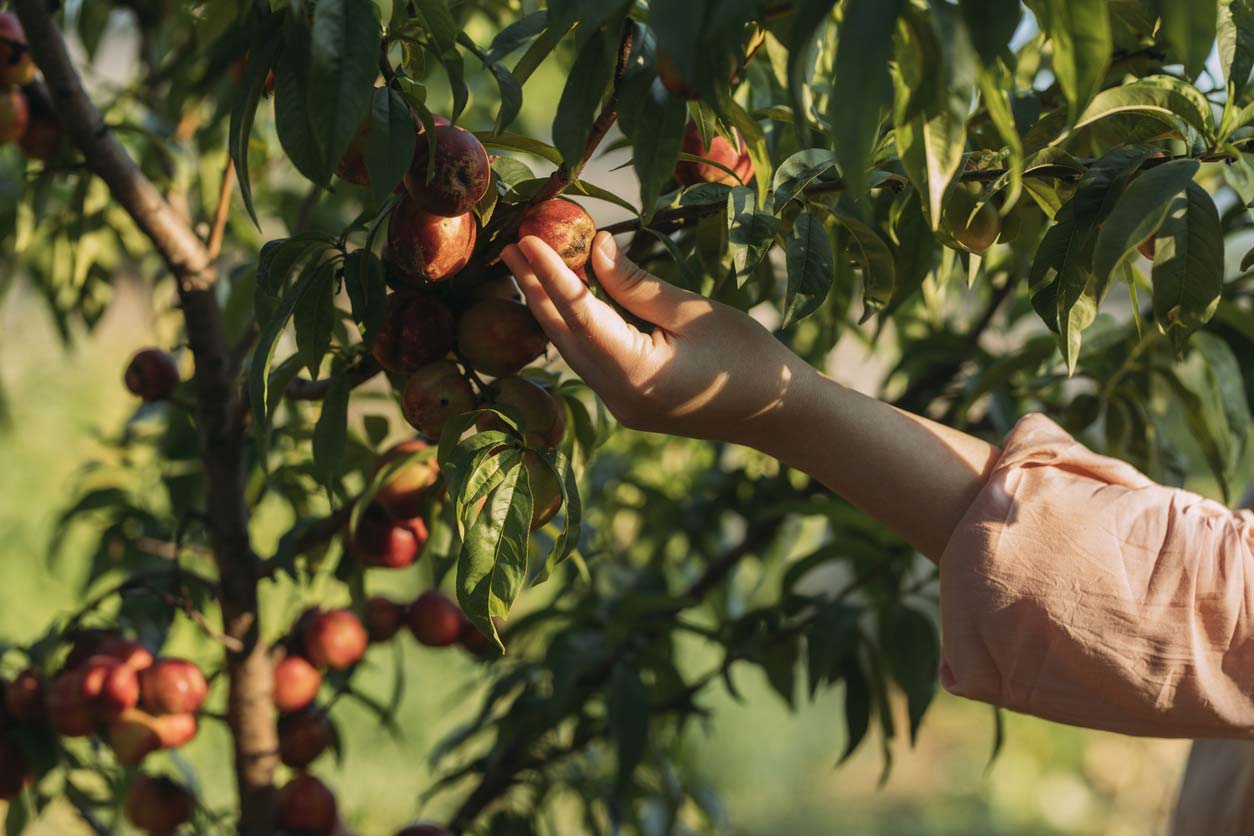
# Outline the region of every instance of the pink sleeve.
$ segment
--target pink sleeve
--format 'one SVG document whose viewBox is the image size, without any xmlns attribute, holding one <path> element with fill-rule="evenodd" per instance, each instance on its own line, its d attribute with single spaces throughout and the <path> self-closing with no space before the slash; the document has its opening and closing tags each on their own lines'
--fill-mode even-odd
<svg viewBox="0 0 1254 836">
<path fill-rule="evenodd" d="M 1091 453 L 1043 415 L 1030 415 L 1013 428 L 991 477 L 956 529 L 940 561 L 943 650 L 941 682 L 951 693 L 1069 724 L 1157 737 L 1254 737 L 1254 513 L 1236 512 L 1195 494 L 1155 484 L 1126 463 Z"/>
</svg>

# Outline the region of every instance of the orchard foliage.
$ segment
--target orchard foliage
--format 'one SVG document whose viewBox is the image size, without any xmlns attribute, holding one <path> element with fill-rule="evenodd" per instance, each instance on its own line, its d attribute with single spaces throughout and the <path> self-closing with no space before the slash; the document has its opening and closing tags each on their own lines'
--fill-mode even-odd
<svg viewBox="0 0 1254 836">
<path fill-rule="evenodd" d="M 845 736 L 829 729 L 835 762 L 871 738 L 915 737 L 936 689 L 935 579 L 911 550 L 816 485 L 745 450 L 626 433 L 557 359 L 497 257 L 520 233 L 544 236 L 598 293 L 587 259 L 593 200 L 626 216 L 610 226 L 634 258 L 671 282 L 760 315 L 792 349 L 822 367 L 839 339 L 860 345 L 883 369 L 880 397 L 996 439 L 1033 409 L 1161 480 L 1178 485 L 1198 459 L 1226 496 L 1244 450 L 1254 372 L 1253 255 L 1225 257 L 1249 233 L 1254 192 L 1254 6 L 1247 0 L 640 0 L 463 0 L 217 0 L 213 2 L 69 3 L 56 20 L 96 60 L 110 14 L 125 15 L 138 33 L 140 70 L 124 87 L 92 87 L 109 133 L 203 240 L 219 274 L 207 304 L 168 276 L 178 265 L 100 170 L 99 132 L 21 66 L 28 56 L 49 76 L 53 60 L 8 23 L 0 31 L 0 59 L 8 54 L 0 133 L 23 141 L 0 154 L 3 285 L 20 278 L 39 290 L 66 338 L 101 319 L 122 270 L 149 276 L 167 345 L 138 354 L 125 383 L 143 402 L 90 467 L 61 523 L 99 532 L 92 565 L 86 604 L 28 647 L 8 647 L 0 779 L 11 834 L 60 795 L 97 825 L 120 809 L 147 831 L 240 829 L 330 833 L 341 817 L 332 788 L 305 770 L 341 745 L 332 708 L 341 697 L 366 704 L 388 725 L 404 693 L 401 667 L 393 695 L 363 693 L 354 672 L 404 629 L 429 647 L 457 645 L 483 661 L 477 717 L 426 754 L 444 776 L 433 786 L 403 788 L 442 807 L 453 832 L 543 833 L 541 813 L 559 807 L 589 831 L 700 832 L 723 828 L 723 812 L 683 753 L 704 694 L 757 669 L 788 705 L 830 688 L 843 692 Z M 238 765 L 242 811 L 208 809 L 169 776 L 135 775 L 132 766 L 194 733 L 197 719 L 228 722 L 241 752 L 254 737 L 278 742 L 261 767 Z M 225 450 L 253 517 L 253 531 L 224 531 L 213 509 Z M 229 358 L 228 427 L 210 430 L 205 342 Z M 135 639 L 155 653 L 184 621 L 208 636 L 202 659 L 134 659 Z M 614 152 L 631 163 L 640 191 L 626 196 L 586 174 L 589 159 Z M 392 572 L 419 572 L 432 588 L 410 604 L 373 594 Z M 227 695 L 259 686 L 265 714 L 227 708 Z M 221 333 L 199 333 L 193 303 L 221 312 Z M 563 86 L 548 97 L 532 77 L 552 66 Z M 539 137 L 523 129 L 524 106 L 552 123 Z M 260 617 L 259 634 L 238 631 L 237 607 Z M 226 559 L 222 544 L 242 542 L 251 560 Z M 904 729 L 889 702 L 898 691 L 909 708 Z M 42 4 L 20 0 L 26 28 Z"/>
</svg>

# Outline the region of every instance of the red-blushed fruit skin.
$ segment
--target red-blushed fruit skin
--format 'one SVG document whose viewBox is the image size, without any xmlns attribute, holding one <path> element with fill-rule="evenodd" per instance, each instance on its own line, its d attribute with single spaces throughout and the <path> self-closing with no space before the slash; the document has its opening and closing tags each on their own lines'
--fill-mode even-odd
<svg viewBox="0 0 1254 836">
<path fill-rule="evenodd" d="M 688 100 L 695 100 L 700 98 L 700 94 L 687 83 L 678 67 L 668 54 L 658 49 L 655 53 L 655 68 L 657 76 L 663 86 L 669 93 L 677 98 Z"/>
<path fill-rule="evenodd" d="M 393 638 L 407 618 L 407 608 L 391 600 L 381 596 L 371 596 L 366 603 L 366 628 L 370 643 L 378 643 L 385 642 Z"/>
<path fill-rule="evenodd" d="M 28 114 L 27 126 L 19 141 L 20 148 L 26 156 L 46 162 L 52 160 L 63 146 L 64 132 L 55 110 L 45 96 L 34 86 L 23 88 Z"/>
<path fill-rule="evenodd" d="M 154 717 L 152 723 L 162 749 L 174 749 L 182 747 L 191 741 L 196 736 L 198 729 L 198 723 L 196 715 L 187 713 L 161 715 Z"/>
<path fill-rule="evenodd" d="M 420 131 L 412 164 L 404 179 L 406 189 L 413 199 L 427 212 L 447 217 L 458 216 L 470 212 L 486 193 L 490 185 L 491 172 L 490 161 L 483 145 L 474 135 L 458 127 L 446 124 L 435 126 L 435 164 L 429 182 L 425 177 L 430 150 L 425 131 Z"/>
<path fill-rule="evenodd" d="M 477 238 L 477 222 L 470 212 L 452 216 L 442 216 L 425 211 L 409 197 L 403 197 L 394 209 L 389 223 L 385 256 L 407 282 L 420 285 L 426 282 L 442 281 L 458 273 L 470 260 Z"/>
<path fill-rule="evenodd" d="M 1145 258 L 1152 262 L 1155 260 L 1156 233 L 1140 243 L 1137 247 L 1138 252 Z"/>
<path fill-rule="evenodd" d="M 18 723 L 33 724 L 46 722 L 45 692 L 43 680 L 39 673 L 33 670 L 25 670 L 5 686 L 4 693 L 5 710 L 10 718 Z"/>
<path fill-rule="evenodd" d="M 376 493 L 374 499 L 394 520 L 409 520 L 421 515 L 424 510 L 424 499 L 439 480 L 439 466 L 434 454 L 420 461 L 412 461 L 398 468 Z M 372 474 L 376 475 L 393 462 L 413 456 L 429 449 L 431 445 L 420 439 L 408 439 L 390 447 L 377 457 Z"/>
<path fill-rule="evenodd" d="M 311 704 L 316 697 L 322 682 L 322 675 L 308 659 L 296 654 L 289 654 L 277 663 L 274 670 L 274 687 L 273 700 L 277 708 L 282 712 L 295 712 Z"/>
<path fill-rule="evenodd" d="M 406 520 L 394 520 L 379 503 L 371 503 L 362 514 L 351 540 L 350 551 L 355 558 L 367 566 L 395 569 L 403 568 L 412 564 L 420 553 L 428 537 L 428 531 L 424 519 L 417 517 Z"/>
<path fill-rule="evenodd" d="M 305 628 L 304 635 L 305 649 L 311 662 L 320 667 L 343 670 L 357 663 L 364 655 L 368 641 L 366 631 L 355 614 L 345 609 L 336 609 L 321 613 Z"/>
<path fill-rule="evenodd" d="M 526 306 L 501 299 L 488 299 L 472 305 L 458 320 L 456 341 L 459 353 L 472 368 L 491 376 L 498 377 L 514 374 L 543 354 L 548 344 L 547 336 Z"/>
<path fill-rule="evenodd" d="M 26 48 L 27 40 L 19 19 L 13 12 L 0 12 L 0 85 L 26 85 L 34 79 L 35 67 L 30 51 Z"/>
<path fill-rule="evenodd" d="M 367 169 L 365 156 L 371 119 L 369 112 L 358 128 L 345 152 L 339 161 L 336 168 L 336 175 L 340 178 L 356 185 L 365 186 L 369 184 L 369 177 Z"/>
<path fill-rule="evenodd" d="M 18 87 L 0 90 L 0 145 L 18 142 L 24 134 L 28 126 L 29 116 L 26 100 Z"/>
<path fill-rule="evenodd" d="M 278 731 L 281 762 L 288 766 L 295 768 L 304 768 L 318 757 L 331 745 L 335 734 L 334 729 L 327 715 L 320 709 L 311 706 L 301 711 L 281 717 L 278 723 Z"/>
<path fill-rule="evenodd" d="M 83 698 L 83 674 L 81 670 L 73 669 L 58 674 L 53 680 L 47 696 L 47 712 L 51 723 L 55 731 L 63 737 L 82 737 L 90 735 L 94 731 L 96 724 L 95 715 Z"/>
<path fill-rule="evenodd" d="M 455 323 L 453 315 L 444 303 L 430 295 L 402 291 L 387 295 L 383 316 L 372 347 L 372 355 L 384 369 L 393 372 L 411 372 L 426 364 L 447 356 L 454 344 Z"/>
<path fill-rule="evenodd" d="M 136 828 L 152 836 L 169 836 L 177 831 L 179 827 L 191 820 L 194 808 L 194 799 L 188 791 L 169 777 L 140 774 L 132 782 L 125 797 L 124 810 L 127 819 Z"/>
<path fill-rule="evenodd" d="M 98 655 L 91 658 L 84 664 L 81 682 L 83 700 L 101 720 L 110 720 L 138 705 L 140 690 L 137 671 L 111 656 Z"/>
<path fill-rule="evenodd" d="M 426 823 L 422 823 L 408 826 L 399 831 L 395 836 L 453 836 L 453 832 L 447 828 L 438 825 Z"/>
<path fill-rule="evenodd" d="M 713 160 L 731 170 L 735 176 L 715 165 L 683 161 L 677 162 L 674 173 L 676 180 L 682 185 L 688 186 L 703 182 L 718 183 L 731 186 L 751 184 L 754 178 L 754 167 L 738 130 L 736 136 L 739 148 L 734 147 L 722 136 L 713 136 L 709 147 L 704 146 L 696 121 L 689 120 L 681 146 L 684 153 Z"/>
<path fill-rule="evenodd" d="M 479 628 L 468 622 L 458 641 L 462 648 L 472 655 L 478 658 L 490 658 L 498 653 L 490 638 L 482 633 Z"/>
<path fill-rule="evenodd" d="M 459 607 L 450 598 L 435 590 L 425 591 L 410 605 L 408 615 L 408 625 L 413 636 L 422 644 L 433 647 L 444 647 L 456 643 L 461 636 L 467 622 L 466 618 Z"/>
<path fill-rule="evenodd" d="M 528 209 L 523 216 L 518 229 L 519 240 L 530 235 L 541 239 L 553 249 L 570 269 L 577 270 L 586 264 L 590 255 L 591 243 L 596 233 L 596 226 L 590 215 L 578 204 L 559 198 L 554 198 L 540 203 Z"/>
<path fill-rule="evenodd" d="M 476 404 L 474 392 L 469 383 L 462 374 L 456 363 L 444 360 L 420 368 L 409 377 L 402 391 L 401 398 L 402 413 L 410 425 L 429 438 L 438 439 L 446 421 L 450 418 L 474 409 Z"/>
<path fill-rule="evenodd" d="M 93 655 L 100 655 L 111 656 L 126 666 L 136 671 L 142 670 L 150 666 L 154 660 L 152 653 L 142 644 L 133 640 L 115 636 L 106 638 L 97 645 Z"/>
<path fill-rule="evenodd" d="M 22 750 L 14 741 L 7 739 L 0 739 L 0 800 L 10 801 L 17 797 L 25 786 L 29 784 L 32 778 L 28 760 Z"/>
<path fill-rule="evenodd" d="M 153 402 L 168 398 L 173 392 L 180 380 L 179 368 L 173 356 L 157 348 L 148 348 L 140 351 L 133 357 L 125 372 L 124 379 L 127 389 L 147 402 Z"/>
<path fill-rule="evenodd" d="M 208 684 L 201 670 L 193 663 L 184 659 L 169 658 L 158 660 L 140 674 L 141 698 L 146 709 L 156 714 L 169 714 L 192 713 L 198 710 L 205 701 L 208 690 Z"/>
<path fill-rule="evenodd" d="M 565 411 L 562 405 L 547 389 L 518 376 L 506 376 L 496 380 L 484 390 L 482 405 L 497 408 L 520 421 L 527 444 L 536 447 L 556 447 L 563 437 L 565 428 Z M 504 423 L 491 414 L 487 414 L 476 423 L 480 430 L 505 430 Z"/>
<path fill-rule="evenodd" d="M 296 836 L 325 836 L 335 827 L 338 816 L 336 801 L 332 792 L 318 778 L 302 772 L 278 790 L 276 801 L 277 805 L 277 820 L 280 828 Z"/>
</svg>

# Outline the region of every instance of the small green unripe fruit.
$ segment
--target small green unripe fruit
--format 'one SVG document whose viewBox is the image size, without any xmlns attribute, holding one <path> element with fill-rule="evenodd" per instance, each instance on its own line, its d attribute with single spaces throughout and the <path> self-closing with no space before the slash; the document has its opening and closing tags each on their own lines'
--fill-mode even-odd
<svg viewBox="0 0 1254 836">
<path fill-rule="evenodd" d="M 958 186 L 947 196 L 943 210 L 943 217 L 955 239 L 966 249 L 977 252 L 983 252 L 993 245 L 1001 232 L 1001 220 L 994 206 L 989 201 L 979 205 L 978 197 L 962 186 Z"/>
</svg>

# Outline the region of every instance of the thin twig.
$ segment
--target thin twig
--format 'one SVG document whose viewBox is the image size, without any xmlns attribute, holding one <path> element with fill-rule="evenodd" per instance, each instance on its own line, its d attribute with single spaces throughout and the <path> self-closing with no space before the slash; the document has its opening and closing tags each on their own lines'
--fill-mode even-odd
<svg viewBox="0 0 1254 836">
<path fill-rule="evenodd" d="M 220 253 L 224 238 L 225 228 L 229 215 L 230 202 L 235 180 L 233 159 L 228 155 L 222 174 L 220 187 L 211 230 L 206 246 L 208 257 L 215 261 Z"/>
</svg>

